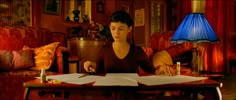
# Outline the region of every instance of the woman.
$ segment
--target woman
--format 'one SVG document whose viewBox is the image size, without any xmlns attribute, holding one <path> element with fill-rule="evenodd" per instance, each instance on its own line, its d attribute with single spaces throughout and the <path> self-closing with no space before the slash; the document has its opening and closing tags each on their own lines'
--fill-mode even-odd
<svg viewBox="0 0 236 100">
<path fill-rule="evenodd" d="M 132 31 L 133 20 L 130 18 L 129 14 L 123 11 L 117 11 L 112 14 L 110 21 L 110 30 L 114 41 L 108 46 L 104 48 L 104 57 L 102 66 L 96 67 L 98 66 L 95 62 L 89 61 L 84 62 L 84 68 L 86 72 L 105 73 L 138 73 L 138 69 L 139 67 L 145 71 L 146 72 L 150 73 L 154 73 L 156 71 L 155 70 L 151 62 L 146 55 L 142 49 L 142 48 L 129 43 L 127 40 L 127 37 L 128 33 Z"/>
</svg>

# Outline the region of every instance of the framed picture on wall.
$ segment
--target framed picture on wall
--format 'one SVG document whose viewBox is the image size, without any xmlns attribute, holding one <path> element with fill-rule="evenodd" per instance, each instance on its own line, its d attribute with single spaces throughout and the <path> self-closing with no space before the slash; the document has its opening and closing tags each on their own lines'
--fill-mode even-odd
<svg viewBox="0 0 236 100">
<path fill-rule="evenodd" d="M 104 2 L 100 1 L 96 3 L 97 8 L 95 9 L 97 9 L 97 13 L 104 13 Z"/>
<path fill-rule="evenodd" d="M 136 11 L 135 9 L 134 20 L 134 26 L 144 26 L 145 20 L 144 9 L 137 9 Z"/>
<path fill-rule="evenodd" d="M 61 14 L 61 2 L 63 1 L 59 0 L 45 0 L 44 11 L 44 12 L 48 14 L 59 15 Z"/>
</svg>

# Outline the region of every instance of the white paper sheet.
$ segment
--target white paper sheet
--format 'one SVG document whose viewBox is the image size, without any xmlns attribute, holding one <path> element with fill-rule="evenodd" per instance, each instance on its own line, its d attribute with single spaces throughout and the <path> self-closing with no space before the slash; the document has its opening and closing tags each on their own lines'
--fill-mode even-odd
<svg viewBox="0 0 236 100">
<path fill-rule="evenodd" d="M 170 76 L 162 76 L 156 75 L 152 75 L 150 76 L 143 76 L 138 78 L 137 81 L 143 84 L 148 85 L 160 85 L 167 84 L 180 83 L 189 82 L 203 80 L 208 78 L 206 77 L 202 77 L 186 76 L 182 75 Z"/>
<path fill-rule="evenodd" d="M 139 78 L 139 75 L 136 73 L 108 73 L 104 76 L 106 77 L 117 78 L 117 77 L 122 78 L 127 78 L 134 79 Z"/>
<path fill-rule="evenodd" d="M 77 78 L 73 80 L 69 80 L 65 81 L 68 83 L 77 84 L 81 85 L 79 84 L 86 84 L 97 81 L 98 80 L 104 76 L 91 75 L 90 75 L 80 78 L 77 77 Z"/>
<path fill-rule="evenodd" d="M 202 77 L 186 76 L 182 75 L 172 76 L 163 76 L 157 75 L 145 76 L 141 76 L 141 77 L 136 73 L 108 73 L 104 76 L 92 75 L 90 75 L 80 78 L 79 77 L 85 74 L 81 73 L 71 73 L 71 74 L 53 75 L 47 76 L 47 79 L 52 79 L 59 80 L 63 82 L 75 84 L 79 84 L 79 85 L 83 84 L 87 84 L 92 82 L 96 82 L 92 85 L 97 86 L 138 86 L 138 82 L 147 85 L 160 85 L 167 84 L 180 83 L 196 81 L 207 79 L 207 77 Z M 38 76 L 37 78 L 39 78 Z"/>
<path fill-rule="evenodd" d="M 96 86 L 138 86 L 137 80 L 139 76 L 138 75 L 137 73 L 108 73 L 104 76 L 106 77 L 101 78 L 94 83 L 93 85 Z"/>
<path fill-rule="evenodd" d="M 80 78 L 79 77 L 85 74 L 81 73 L 73 73 L 71 74 L 67 74 L 57 75 L 53 75 L 47 76 L 47 79 L 50 79 L 59 80 L 63 82 L 75 84 L 81 85 L 82 84 L 87 84 L 93 82 L 94 82 L 100 78 L 104 76 L 90 75 Z"/>
<path fill-rule="evenodd" d="M 70 73 L 72 74 L 68 74 L 54 75 L 49 75 L 45 78 L 50 79 L 59 80 L 64 82 L 68 80 L 72 80 L 76 79 L 80 76 L 84 74 L 74 73 Z"/>
</svg>

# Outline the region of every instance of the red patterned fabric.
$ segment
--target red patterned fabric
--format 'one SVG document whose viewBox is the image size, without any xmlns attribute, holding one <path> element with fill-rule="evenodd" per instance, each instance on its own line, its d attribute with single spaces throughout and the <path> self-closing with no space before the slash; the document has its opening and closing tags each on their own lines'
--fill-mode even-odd
<svg viewBox="0 0 236 100">
<path fill-rule="evenodd" d="M 36 66 L 35 65 L 33 57 L 34 55 L 33 56 L 33 51 L 31 50 L 15 50 L 13 51 L 12 52 L 13 56 L 13 60 L 14 68 L 12 69 L 16 70 L 20 69 L 24 69 L 32 67 Z"/>
<path fill-rule="evenodd" d="M 64 33 L 52 32 L 45 28 L 34 27 L 24 26 L 4 26 L 0 27 L 0 50 L 22 50 L 23 46 L 26 45 L 33 48 L 42 46 L 54 42 L 60 42 L 59 46 L 65 46 L 65 37 Z M 55 59 L 58 61 L 54 61 L 58 64 L 52 64 L 55 66 L 56 65 L 57 68 L 54 68 L 53 66 L 52 70 L 57 71 L 59 70 L 57 69 L 62 69 L 64 68 L 59 68 L 66 64 L 62 62 L 63 59 L 59 58 L 57 58 Z M 61 52 L 57 52 L 56 55 L 58 57 L 57 55 L 61 55 L 59 56 L 61 57 L 62 54 L 59 53 L 68 52 L 65 50 L 55 50 Z M 60 70 L 60 72 L 63 72 L 63 70 Z"/>
<path fill-rule="evenodd" d="M 3 70 L 4 71 L 8 71 L 12 69 L 13 67 L 12 61 L 13 57 L 13 56 L 11 52 L 12 51 L 4 50 L 0 50 L 0 71 Z"/>
<path fill-rule="evenodd" d="M 176 61 L 180 61 L 187 62 L 191 61 L 192 55 L 191 53 L 192 47 L 192 43 L 188 42 L 185 42 L 181 44 L 171 43 L 170 41 L 172 37 L 172 35 L 175 33 L 172 31 L 168 31 L 170 32 L 162 32 L 154 33 L 150 38 L 150 49 L 151 47 L 154 51 L 155 52 L 163 50 L 166 50 L 170 55 L 173 61 L 174 64 Z M 190 52 L 188 52 L 189 50 Z"/>
<path fill-rule="evenodd" d="M 36 47 L 51 43 L 53 41 L 52 36 L 54 35 L 50 34 L 50 31 L 44 28 L 33 27 L 17 26 L 13 27 L 7 26 L 5 27 L 0 27 L 0 50 L 20 50 L 25 45 L 32 47 Z"/>
<path fill-rule="evenodd" d="M 184 45 L 188 43 L 186 43 L 182 44 L 180 44 L 168 47 L 169 48 L 165 49 L 171 56 L 171 57 L 175 57 L 180 55 L 186 52 L 187 51 L 191 51 L 192 49 L 192 45 L 189 43 L 188 45 Z"/>
<path fill-rule="evenodd" d="M 182 44 L 171 43 L 170 40 L 171 42 L 172 35 L 175 33 L 172 31 L 168 31 L 170 32 L 161 32 L 153 34 L 150 38 L 150 47 L 152 48 L 156 51 L 171 49 L 174 49 L 178 51 L 177 53 L 184 52 L 187 50 L 192 49 L 192 43 L 186 42 L 185 42 Z M 175 57 L 175 55 L 179 55 L 177 54 L 173 54 L 175 52 L 171 52 Z M 173 50 L 168 50 L 171 51 Z"/>
<path fill-rule="evenodd" d="M 171 32 L 162 32 L 154 33 L 150 38 L 150 47 L 156 51 L 164 50 L 165 49 L 173 45 L 174 45 L 176 44 L 171 44 L 170 41 L 172 36 L 174 32 L 170 31 Z"/>
<path fill-rule="evenodd" d="M 65 59 L 63 54 L 61 53 L 68 52 L 66 48 L 61 46 L 65 46 L 65 42 L 63 42 L 65 38 L 62 32 L 59 36 L 57 33 L 50 32 L 49 30 L 48 30 L 44 28 L 33 27 L 21 26 L 15 26 L 9 27 L 11 26 L 8 26 L 4 27 L 0 27 L 0 51 L 2 50 L 11 51 L 11 52 L 15 50 L 22 50 L 23 46 L 25 45 L 29 46 L 33 48 L 38 47 L 54 42 L 60 42 L 60 46 L 56 49 L 55 60 L 53 64 L 50 68 L 49 70 L 55 72 L 59 73 L 63 73 L 64 72 L 64 68 L 66 64 L 64 61 Z M 35 78 L 33 77 L 39 76 L 40 71 L 35 71 L 24 69 L 15 70 L 11 70 L 7 72 L 0 69 L 0 81 L 1 79 L 0 86 L 0 96 L 1 100 L 23 100 L 23 96 L 24 92 L 23 82 L 29 81 L 30 80 Z M 4 57 L 0 57 L 0 60 L 6 58 Z M 1 63 L 0 67 L 2 67 Z M 26 66 L 22 66 L 20 67 L 24 67 Z M 19 54 L 18 57 L 20 56 Z"/>
<path fill-rule="evenodd" d="M 23 86 L 23 82 L 26 82 L 35 78 L 36 76 L 37 78 L 40 74 L 40 71 L 21 70 L 17 70 L 17 71 L 8 72 L 4 72 L 0 73 L 0 81 L 1 79 L 0 86 L 0 96 L 1 100 L 23 100 L 24 98 L 24 92 L 25 88 Z M 46 72 L 47 75 L 52 75 L 57 73 L 50 72 Z"/>
</svg>

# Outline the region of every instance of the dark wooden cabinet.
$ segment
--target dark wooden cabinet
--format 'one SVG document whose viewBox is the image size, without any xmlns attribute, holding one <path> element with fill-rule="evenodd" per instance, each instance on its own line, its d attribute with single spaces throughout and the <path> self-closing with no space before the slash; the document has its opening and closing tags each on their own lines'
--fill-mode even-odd
<svg viewBox="0 0 236 100">
<path fill-rule="evenodd" d="M 75 72 L 84 72 L 82 66 L 83 68 L 83 62 L 87 60 L 98 62 L 102 59 L 103 59 L 103 50 L 104 52 L 103 48 L 106 44 L 107 43 L 103 40 L 97 39 L 93 39 L 77 37 L 73 37 L 73 38 L 68 39 L 68 47 L 70 50 L 70 55 L 71 61 L 75 61 L 76 59 L 80 62 L 79 63 L 77 67 L 77 71 Z"/>
</svg>

